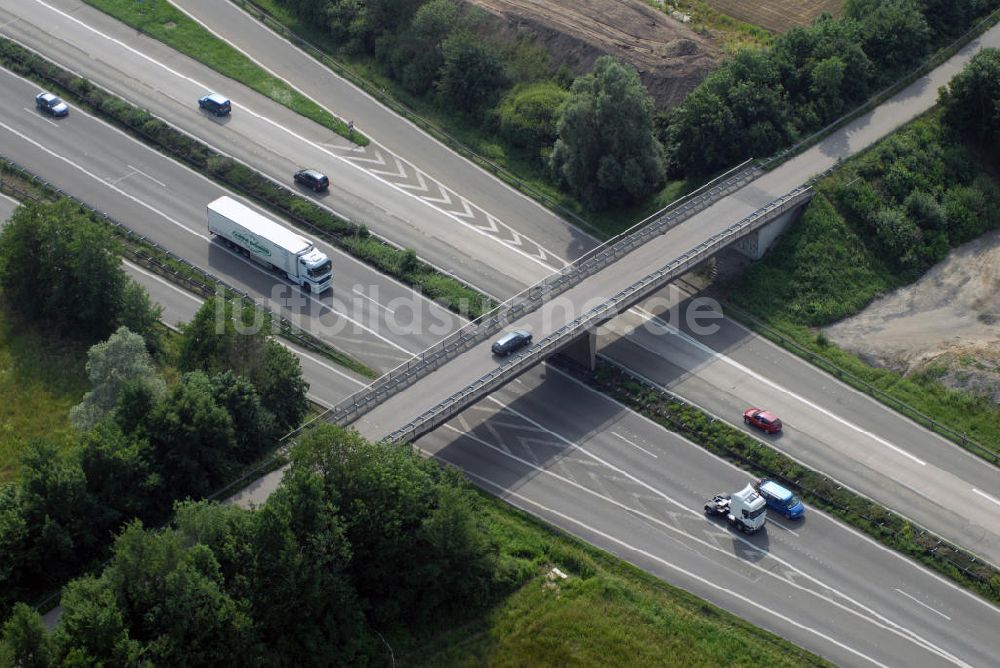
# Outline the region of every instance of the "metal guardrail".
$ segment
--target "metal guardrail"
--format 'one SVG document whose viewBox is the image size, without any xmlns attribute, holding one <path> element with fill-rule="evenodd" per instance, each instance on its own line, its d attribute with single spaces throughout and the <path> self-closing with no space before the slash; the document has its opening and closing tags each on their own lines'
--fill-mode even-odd
<svg viewBox="0 0 1000 668">
<path fill-rule="evenodd" d="M 594 328 L 619 314 L 709 257 L 722 248 L 747 235 L 812 197 L 812 185 L 804 185 L 762 207 L 673 260 L 662 268 L 637 281 L 609 298 L 603 303 L 547 336 L 526 352 L 502 364 L 392 433 L 382 440 L 406 442 L 413 440 L 460 412 L 477 400 L 564 347 L 582 332 Z"/>
<path fill-rule="evenodd" d="M 339 402 L 323 416 L 329 421 L 342 425 L 349 423 L 383 401 L 463 352 L 492 336 L 509 323 L 533 311 L 579 282 L 711 205 L 759 176 L 760 170 L 749 160 L 656 213 L 651 223 L 648 218 L 591 251 L 569 265 L 522 291 L 488 313 L 470 322 L 382 376 L 366 387 Z"/>
</svg>

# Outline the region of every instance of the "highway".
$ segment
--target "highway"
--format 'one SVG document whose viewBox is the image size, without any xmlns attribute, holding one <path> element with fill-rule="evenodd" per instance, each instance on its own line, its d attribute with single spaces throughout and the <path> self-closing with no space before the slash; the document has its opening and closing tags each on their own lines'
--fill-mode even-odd
<svg viewBox="0 0 1000 668">
<path fill-rule="evenodd" d="M 290 184 L 292 172 L 301 167 L 319 168 L 331 177 L 330 192 L 317 199 L 345 217 L 363 224 L 401 245 L 414 248 L 422 258 L 450 270 L 470 281 L 487 281 L 493 295 L 503 297 L 517 291 L 524 281 L 565 264 L 558 256 L 575 256 L 596 243 L 588 236 L 563 223 L 553 223 L 554 216 L 530 200 L 505 187 L 506 215 L 543 220 L 549 224 L 536 226 L 540 239 L 508 227 L 500 217 L 482 208 L 407 160 L 374 143 L 364 150 L 261 95 L 136 32 L 77 0 L 25 0 L 0 9 L 0 32 L 35 48 L 42 48 L 47 56 L 165 119 L 226 154 L 241 159 L 280 182 Z M 430 145 L 438 146 L 436 153 L 420 153 L 423 162 L 451 165 L 443 177 L 462 176 L 453 183 L 491 182 L 494 192 L 497 184 L 466 162 L 443 158 L 444 149 L 411 126 L 406 138 L 422 140 L 418 152 Z M 232 116 L 221 120 L 198 110 L 197 99 L 211 89 L 233 99 Z M 368 122 L 391 115 L 352 87 L 346 94 L 369 102 L 354 118 L 360 130 L 368 132 Z M 310 94 L 322 94 L 323 103 L 340 98 L 345 92 L 306 80 L 298 86 Z M 296 65 L 301 78 L 318 69 L 312 61 L 304 60 Z M 245 15 L 238 11 L 228 18 L 246 21 Z M 261 45 L 270 43 L 259 35 Z"/>
<path fill-rule="evenodd" d="M 781 410 L 787 422 L 805 411 L 779 445 L 820 469 L 995 563 L 1000 563 L 1000 538 L 991 520 L 997 469 L 983 466 L 951 445 L 871 401 L 856 394 L 785 352 L 770 350 L 773 361 L 752 353 L 736 364 L 729 364 L 723 337 L 708 337 L 703 341 L 722 362 L 714 366 L 714 380 L 684 386 L 694 393 L 691 399 L 739 426 L 743 404 L 761 404 Z M 380 150 L 392 151 L 404 165 L 419 161 L 438 179 L 450 179 L 468 193 L 467 201 L 483 199 L 500 218 L 518 221 L 519 238 L 545 238 L 536 226 L 557 227 L 550 218 L 536 216 L 520 208 L 527 200 L 443 149 L 416 128 L 394 117 L 364 95 L 316 65 L 312 60 L 257 24 L 230 3 L 185 3 L 181 6 L 214 31 L 249 52 L 268 69 L 286 78 L 343 117 L 365 118 L 364 128 L 377 136 Z M 161 77 L 180 86 L 219 76 L 85 6 L 74 2 L 43 3 L 32 0 L 17 5 L 18 20 L 2 29 L 28 40 L 58 25 L 59 40 L 45 42 L 56 54 L 66 52 L 77 69 L 86 68 L 87 75 L 154 110 L 160 108 L 174 122 L 211 143 L 219 141 L 220 128 L 214 121 L 194 112 L 186 101 L 179 102 Z M 802 174 L 821 169 L 933 104 L 936 88 L 960 68 L 960 57 L 914 85 L 872 115 L 862 118 L 802 157 Z M 504 260 L 525 248 L 498 247 L 487 238 L 491 263 L 477 265 L 476 285 L 488 292 L 505 295 L 542 275 L 545 269 L 537 264 L 525 267 Z M 638 348 L 669 361 L 677 349 L 693 344 L 660 329 L 618 360 L 635 366 Z M 237 114 L 223 129 L 241 134 L 225 150 L 258 145 L 275 132 L 273 122 L 255 129 L 236 122 Z M 246 98 L 289 124 L 297 136 L 317 131 L 313 125 L 248 90 Z M 373 351 L 362 340 L 337 344 L 380 369 L 391 367 L 397 351 Z M 247 159 L 280 179 L 289 166 L 256 148 Z M 588 246 L 577 231 L 552 242 L 570 258 Z M 769 346 L 729 320 L 724 327 L 760 350 Z M 805 398 L 826 410 L 824 420 L 815 420 L 815 411 L 788 397 Z M 908 483 L 897 482 L 896 458 L 906 462 Z M 783 377 L 789 382 L 769 382 L 770 375 L 788 367 L 796 371 Z M 929 475 L 925 462 L 942 462 L 943 475 Z M 641 315 L 635 312 L 615 326 L 620 332 Z M 985 43 L 997 43 L 996 29 L 983 38 Z M 831 389 L 837 394 L 834 408 L 825 398 Z M 973 508 L 980 518 L 965 518 L 964 508 Z M 497 269 L 508 277 L 506 283 L 494 281 Z M 696 359 L 702 352 L 694 351 L 678 359 Z M 150 60 L 136 56 L 136 50 L 151 54 Z M 446 267 L 461 274 L 461 263 Z M 872 443 L 880 444 L 863 453 L 857 452 Z M 813 447 L 802 448 L 799 441 L 808 440 Z M 340 203 L 340 192 L 328 197 Z M 141 84 L 139 76 L 157 84 Z"/>
<path fill-rule="evenodd" d="M 872 546 L 849 530 L 835 530 L 823 524 L 819 513 L 812 513 L 803 529 L 793 529 L 804 538 L 790 546 L 775 538 L 780 528 L 767 531 L 768 554 L 795 566 L 788 579 L 798 583 L 807 576 L 833 583 L 838 590 L 851 590 L 848 577 L 856 573 L 895 574 L 896 578 L 869 579 L 858 597 L 832 594 L 832 604 L 802 599 L 798 587 L 769 580 L 752 562 L 757 554 L 724 530 L 709 529 L 709 536 L 729 547 L 729 554 L 707 549 L 698 554 L 702 546 L 637 513 L 641 511 L 662 523 L 671 511 L 704 525 L 698 510 L 707 492 L 740 485 L 745 477 L 714 458 L 665 449 L 676 437 L 609 403 L 603 414 L 582 398 L 583 388 L 557 385 L 550 396 L 530 384 L 532 400 L 526 403 L 517 393 L 520 386 L 553 371 L 537 369 L 495 396 L 505 403 L 520 402 L 516 408 L 538 401 L 534 421 L 543 426 L 523 439 L 529 442 L 539 441 L 539 433 L 556 433 L 578 446 L 599 442 L 603 452 L 623 458 L 593 467 L 601 470 L 577 474 L 577 485 L 586 485 L 590 493 L 558 480 L 536 468 L 520 464 L 506 456 L 497 462 L 483 442 L 473 441 L 464 450 L 454 445 L 462 438 L 446 427 L 421 441 L 420 446 L 447 461 L 483 458 L 483 463 L 466 468 L 476 481 L 494 492 L 509 482 L 508 498 L 570 530 L 714 601 L 846 665 L 897 664 L 916 661 L 915 665 L 941 664 L 944 659 L 926 646 L 928 642 L 972 665 L 985 665 L 998 647 L 989 629 L 997 626 L 997 611 L 892 554 Z M 64 181 L 82 189 L 104 208 L 128 206 L 116 200 L 132 201 L 115 189 L 99 188 L 74 174 L 77 167 L 50 157 L 41 171 L 70 191 Z M 681 504 L 650 513 L 638 505 L 617 505 L 604 500 L 587 504 L 586 499 L 612 490 L 623 498 L 635 497 L 636 491 L 611 485 L 617 478 L 631 481 L 658 498 L 668 496 Z M 518 416 L 506 411 L 496 418 L 494 400 L 486 400 L 486 421 L 478 433 L 497 434 L 493 441 L 479 437 L 499 449 L 512 449 L 518 441 L 505 433 L 503 424 Z M 528 461 L 557 466 L 579 450 L 556 438 L 565 452 L 550 457 L 536 452 Z M 866 606 L 888 618 L 889 631 L 863 615 L 843 612 L 842 607 Z M 97 160 L 103 145 L 86 146 L 71 159 L 86 165 Z M 613 424 L 606 419 L 595 425 L 580 418 L 613 414 L 644 424 L 626 422 L 610 431 Z M 568 415 L 550 415 L 553 404 L 570 413 L 570 426 L 588 427 L 586 431 L 562 430 L 557 424 Z M 633 446 L 624 439 L 658 455 L 654 458 L 633 460 L 625 452 Z M 138 167 L 163 183 L 160 170 L 170 170 L 152 159 Z M 815 563 L 827 563 L 831 554 L 847 573 L 823 571 Z M 795 614 L 770 613 L 758 607 L 766 603 Z M 684 467 L 689 458 L 700 469 L 700 478 Z M 825 535 L 843 548 L 837 551 L 823 541 Z M 76 141 L 82 145 L 93 130 L 90 126 Z M 872 582 L 898 585 L 872 591 Z M 233 274 L 253 274 L 245 266 L 233 270 Z M 472 420 L 479 405 L 459 419 Z M 644 476 L 654 469 L 658 472 L 652 482 Z M 760 590 L 774 588 L 774 600 Z M 4 150 L 13 143 L 4 133 Z M 185 202 L 170 202 L 168 206 L 187 207 Z M 803 531 L 814 524 L 819 528 L 811 534 Z M 457 429 L 464 430 L 470 423 L 457 422 Z M 739 568 L 733 568 L 734 557 L 742 560 Z M 765 561 L 772 574 L 778 566 Z M 2 121 L 11 123 L 5 110 Z M 687 552 L 698 555 L 686 561 Z M 0 98 L 6 111 L 10 103 Z M 729 583 L 728 571 L 737 582 Z M 661 459 L 671 466 L 656 465 Z M 565 496 L 567 504 L 556 503 Z"/>
<path fill-rule="evenodd" d="M 701 516 L 704 489 L 736 489 L 747 480 L 746 474 L 712 457 L 701 449 L 584 387 L 555 369 L 536 369 L 417 444 L 438 459 L 464 468 L 476 484 L 512 503 L 756 623 L 845 666 L 946 665 L 988 666 L 997 649 L 992 630 L 1000 620 L 1000 611 L 820 513 L 812 512 L 799 524 L 773 518 L 764 533 L 747 538 Z M 133 265 L 126 269 L 165 307 L 165 322 L 188 320 L 201 301 Z M 334 401 L 351 387 L 334 388 L 312 385 L 310 397 L 322 403 Z M 308 379 L 331 377 L 314 357 L 304 356 L 301 363 Z M 554 403 L 562 407 L 557 420 L 544 406 Z M 0 198 L 0 216 L 9 212 L 11 202 Z"/>
<path fill-rule="evenodd" d="M 764 533 L 747 540 L 702 517 L 699 509 L 706 493 L 740 487 L 748 477 L 691 444 L 547 368 L 541 366 L 417 444 L 427 452 L 462 467 L 481 487 L 724 607 L 844 665 L 897 665 L 904 661 L 917 665 L 986 665 L 997 645 L 992 630 L 1000 621 L 1000 611 L 815 511 L 799 525 L 774 521 Z M 168 305 L 165 318 L 169 323 L 186 319 L 199 305 L 173 287 L 132 268 L 158 302 Z M 313 386 L 309 394 L 320 403 L 334 403 L 356 383 L 346 380 L 338 387 Z M 334 376 L 314 359 L 302 358 L 308 380 Z M 111 190 L 102 203 L 109 208 L 126 195 Z M 149 174 L 159 180 L 164 166 L 151 160 Z M 64 165 L 52 178 L 72 168 Z"/>
<path fill-rule="evenodd" d="M 992 516 L 997 495 L 997 471 L 788 354 L 778 350 L 727 319 L 723 327 L 747 345 L 728 349 L 725 337 L 705 337 L 700 346 L 661 327 L 632 346 L 616 346 L 604 353 L 634 368 L 675 367 L 679 359 L 690 362 L 679 377 L 693 379 L 681 386 L 668 377 L 664 384 L 739 427 L 742 408 L 752 404 L 776 408 L 794 426 L 774 445 L 987 559 L 1000 564 L 1000 537 Z M 550 232 L 563 223 L 532 214 L 541 209 L 510 190 L 387 111 L 251 20 L 231 3 L 183 3 L 183 8 L 232 43 L 247 50 L 268 69 L 281 75 L 345 118 L 365 118 L 362 129 L 377 137 L 378 151 L 392 151 L 403 179 L 411 183 L 445 179 L 466 194 L 462 210 L 485 211 L 472 202 L 487 202 L 495 220 L 517 220 L 518 239 L 545 239 L 544 230 L 557 235 L 549 247 L 565 250 L 564 257 L 575 257 L 593 241 L 578 231 Z M 58 25 L 59 40 L 44 42 L 56 54 L 65 52 L 76 69 L 150 108 L 170 114 L 170 120 L 212 144 L 221 141 L 219 125 L 193 111 L 186 99 L 179 102 L 166 80 L 185 86 L 219 76 L 80 3 L 28 1 L 17 5 L 18 20 L 1 28 L 13 36 L 42 42 L 40 35 Z M 860 119 L 801 158 L 805 173 L 824 167 L 933 104 L 937 88 L 960 68 L 961 56 L 911 87 L 873 115 Z M 317 132 L 316 126 L 247 90 L 238 97 L 275 116 L 261 126 L 227 121 L 222 134 L 239 133 L 223 150 L 238 152 L 244 146 L 256 147 L 244 157 L 279 180 L 287 173 L 288 137 Z M 496 239 L 464 225 L 470 239 L 480 239 L 491 262 L 476 262 L 476 284 L 487 292 L 504 295 L 544 275 L 545 265 L 558 266 L 556 251 L 541 253 L 548 261 L 521 265 L 526 246 L 497 245 Z M 336 344 L 382 370 L 403 359 L 400 351 L 370 349 L 362 339 Z M 611 328 L 627 332 L 643 314 L 635 310 Z M 710 363 L 704 357 L 710 349 L 713 374 L 695 378 L 692 372 Z M 277 142 L 283 152 L 269 153 L 260 147 Z M 983 39 L 990 44 L 998 43 L 996 28 Z M 431 208 L 418 207 L 413 218 L 422 218 Z M 445 267 L 464 276 L 462 263 Z M 335 200 L 339 208 L 341 193 L 335 192 L 323 201 Z M 417 178 L 414 163 L 429 171 Z M 292 124 L 278 131 L 276 119 Z M 900 461 L 907 480 L 898 481 Z M 496 270 L 506 275 L 505 281 L 496 281 Z M 381 196 L 365 189 L 366 197 Z M 655 354 L 655 363 L 642 361 Z"/>
<path fill-rule="evenodd" d="M 67 118 L 52 120 L 28 106 L 38 86 L 8 72 L 0 70 L 0 103 L 6 111 L 0 119 L 4 155 L 36 174 L 58 175 L 58 185 L 134 230 L 264 303 L 302 327 L 378 370 L 391 368 L 462 324 L 459 317 L 359 261 L 315 239 L 316 244 L 332 258 L 335 273 L 332 293 L 312 296 L 209 239 L 204 205 L 227 192 L 216 184 L 75 108 Z M 392 332 L 406 332 L 408 336 L 389 338 Z"/>
<path fill-rule="evenodd" d="M 996 520 L 1000 505 L 1000 471 L 955 444 L 909 420 L 829 375 L 819 373 L 793 354 L 725 318 L 710 320 L 719 326 L 715 333 L 695 333 L 681 314 L 689 313 L 691 296 L 675 287 L 606 326 L 599 340 L 601 354 L 727 421 L 789 456 L 874 499 L 995 564 L 1000 564 L 1000 523 Z M 742 411 L 754 402 L 783 416 L 784 429 L 778 436 L 767 436 L 741 422 Z M 824 381 L 820 384 L 813 382 L 817 374 Z"/>
</svg>

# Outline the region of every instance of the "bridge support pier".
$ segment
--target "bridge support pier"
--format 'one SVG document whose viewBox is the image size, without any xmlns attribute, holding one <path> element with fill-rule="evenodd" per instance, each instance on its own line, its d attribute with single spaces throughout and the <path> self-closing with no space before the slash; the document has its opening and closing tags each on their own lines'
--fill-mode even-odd
<svg viewBox="0 0 1000 668">
<path fill-rule="evenodd" d="M 596 356 L 597 338 L 595 330 L 588 330 L 559 351 L 564 356 L 590 371 L 596 370 Z"/>
<path fill-rule="evenodd" d="M 802 211 L 802 207 L 797 207 L 786 212 L 767 224 L 735 242 L 732 247 L 753 261 L 760 260 L 779 235 L 783 233 L 788 226 L 798 218 Z"/>
</svg>

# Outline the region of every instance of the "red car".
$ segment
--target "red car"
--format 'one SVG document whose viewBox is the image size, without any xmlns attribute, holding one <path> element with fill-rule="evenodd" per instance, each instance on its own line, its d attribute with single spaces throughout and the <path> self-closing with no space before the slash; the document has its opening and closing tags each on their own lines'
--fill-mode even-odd
<svg viewBox="0 0 1000 668">
<path fill-rule="evenodd" d="M 756 408 L 749 408 L 744 411 L 743 417 L 746 424 L 754 426 L 770 434 L 779 433 L 782 428 L 782 422 L 777 416 L 770 412 Z"/>
</svg>

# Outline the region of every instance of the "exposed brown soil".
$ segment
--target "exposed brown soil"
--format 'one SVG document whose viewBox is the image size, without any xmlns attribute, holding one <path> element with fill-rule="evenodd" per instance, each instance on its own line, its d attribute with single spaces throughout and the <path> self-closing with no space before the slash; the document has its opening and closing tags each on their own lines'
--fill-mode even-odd
<svg viewBox="0 0 1000 668">
<path fill-rule="evenodd" d="M 708 39 L 693 32 L 688 26 L 639 0 L 470 0 L 466 1 L 487 11 L 487 28 L 491 33 L 506 39 L 527 36 L 546 49 L 556 67 L 565 65 L 576 75 L 588 72 L 598 57 L 609 54 L 634 66 L 660 109 L 678 104 L 721 60 L 721 50 Z"/>
<path fill-rule="evenodd" d="M 839 17 L 842 11 L 844 0 L 760 0 L 752 2 L 745 0 L 705 0 L 706 4 L 724 14 L 749 24 L 761 27 L 776 33 L 782 33 L 796 26 L 807 26 L 825 11 Z"/>
<path fill-rule="evenodd" d="M 917 282 L 878 299 L 860 313 L 825 329 L 826 336 L 837 344 L 860 355 L 870 363 L 893 368 L 906 373 L 932 368 L 946 385 L 978 392 L 1000 402 L 1000 232 L 993 232 L 953 250 L 945 260 L 934 267 Z"/>
</svg>

